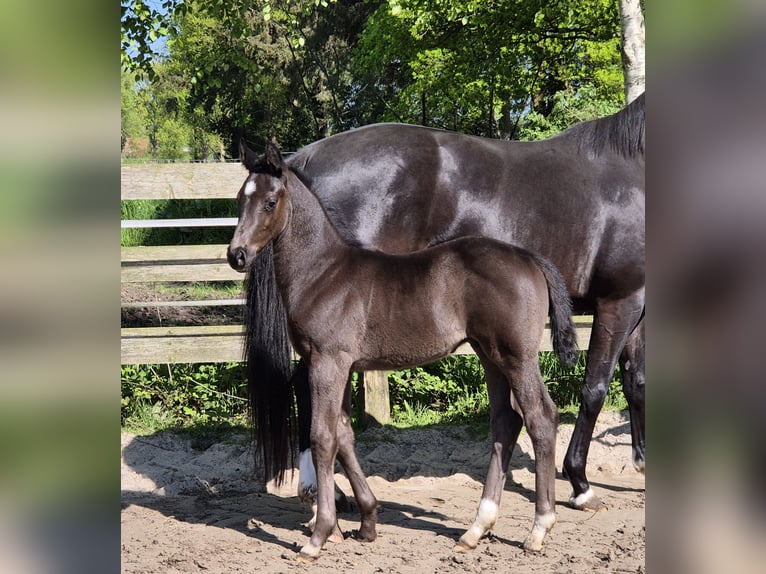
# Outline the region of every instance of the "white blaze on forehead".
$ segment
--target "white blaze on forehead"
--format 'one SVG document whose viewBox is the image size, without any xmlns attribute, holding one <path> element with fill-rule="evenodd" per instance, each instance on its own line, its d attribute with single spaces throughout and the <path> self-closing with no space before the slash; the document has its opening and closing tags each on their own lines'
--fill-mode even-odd
<svg viewBox="0 0 766 574">
<path fill-rule="evenodd" d="M 256 185 L 254 180 L 252 179 L 248 179 L 245 184 L 244 191 L 245 195 L 248 196 L 252 195 L 256 190 Z"/>
</svg>

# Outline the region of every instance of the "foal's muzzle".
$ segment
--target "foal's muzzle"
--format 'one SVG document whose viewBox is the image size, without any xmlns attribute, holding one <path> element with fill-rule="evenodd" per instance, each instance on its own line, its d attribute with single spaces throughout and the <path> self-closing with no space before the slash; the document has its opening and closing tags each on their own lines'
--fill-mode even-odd
<svg viewBox="0 0 766 574">
<path fill-rule="evenodd" d="M 227 259 L 230 266 L 235 270 L 240 272 L 244 272 L 247 266 L 248 260 L 248 252 L 247 247 L 243 246 L 234 248 L 230 245 L 227 251 Z"/>
</svg>

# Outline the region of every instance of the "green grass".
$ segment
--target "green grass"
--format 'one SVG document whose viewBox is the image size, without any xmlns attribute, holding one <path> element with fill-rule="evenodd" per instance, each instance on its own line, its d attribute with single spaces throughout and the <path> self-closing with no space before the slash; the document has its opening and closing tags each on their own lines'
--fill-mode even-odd
<svg viewBox="0 0 766 574">
<path fill-rule="evenodd" d="M 163 430 L 193 430 L 224 428 L 240 429 L 247 426 L 247 415 L 246 382 L 243 367 L 240 363 L 215 363 L 207 364 L 149 365 L 126 365 L 122 367 L 121 386 L 121 418 L 123 428 L 137 434 L 149 434 Z"/>
<path fill-rule="evenodd" d="M 489 419 L 489 404 L 484 375 L 476 356 L 452 356 L 428 366 L 390 373 L 389 382 L 392 407 L 392 425 L 398 428 L 419 427 L 443 424 L 476 424 Z M 586 354 L 581 353 L 576 365 L 570 369 L 562 367 L 553 353 L 545 352 L 540 354 L 540 369 L 549 392 L 559 409 L 561 422 L 573 421 L 579 409 L 581 386 L 584 377 Z M 623 410 L 628 407 L 621 390 L 619 367 L 614 376 L 604 404 L 604 410 Z"/>
<path fill-rule="evenodd" d="M 146 434 L 169 429 L 201 433 L 222 430 L 245 431 L 248 427 L 247 417 L 246 382 L 243 365 L 239 363 L 122 366 L 122 422 L 125 429 L 138 434 Z M 489 404 L 483 372 L 476 356 L 451 356 L 431 365 L 389 373 L 389 387 L 392 415 L 391 427 L 396 429 L 453 424 L 467 425 L 486 435 L 489 424 Z M 584 373 L 584 355 L 573 369 L 562 369 L 553 356 L 543 353 L 541 357 L 541 370 L 551 395 L 558 407 L 562 424 L 574 422 L 579 406 L 580 387 Z M 623 410 L 627 408 L 617 373 L 608 393 L 604 408 L 608 410 Z M 359 429 L 359 413 L 355 411 L 351 424 Z M 357 376 L 351 380 L 356 394 Z"/>
<path fill-rule="evenodd" d="M 237 202 L 233 199 L 183 200 L 121 200 L 121 219 L 168 219 L 238 217 L 238 209 Z M 226 244 L 231 240 L 232 232 L 231 227 L 211 228 L 200 227 L 198 228 L 157 228 L 121 229 L 121 246 L 128 247 L 143 245 L 180 245 L 203 244 Z"/>
<path fill-rule="evenodd" d="M 137 220 L 154 219 L 162 212 L 163 208 L 167 205 L 167 201 L 132 200 L 130 201 L 121 201 L 121 220 Z M 150 228 L 126 228 L 121 230 L 121 247 L 130 247 L 150 244 L 148 243 L 153 230 Z"/>
<path fill-rule="evenodd" d="M 243 281 L 219 281 L 214 282 L 174 283 L 157 283 L 154 287 L 155 290 L 170 300 L 186 297 L 193 301 L 217 298 L 224 299 L 239 298 L 243 296 Z"/>
</svg>

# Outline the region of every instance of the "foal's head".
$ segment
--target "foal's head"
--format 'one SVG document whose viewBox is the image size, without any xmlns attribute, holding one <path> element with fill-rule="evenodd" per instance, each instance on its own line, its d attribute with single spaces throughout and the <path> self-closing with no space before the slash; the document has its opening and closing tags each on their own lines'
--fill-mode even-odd
<svg viewBox="0 0 766 574">
<path fill-rule="evenodd" d="M 257 253 L 282 232 L 287 225 L 289 210 L 285 185 L 286 179 L 285 174 L 286 168 L 279 150 L 271 143 L 267 144 L 265 152 L 262 156 L 256 154 L 242 141 L 240 145 L 240 159 L 250 173 L 237 195 L 239 206 L 239 219 L 227 252 L 228 261 L 231 267 L 238 271 L 245 271 Z"/>
</svg>

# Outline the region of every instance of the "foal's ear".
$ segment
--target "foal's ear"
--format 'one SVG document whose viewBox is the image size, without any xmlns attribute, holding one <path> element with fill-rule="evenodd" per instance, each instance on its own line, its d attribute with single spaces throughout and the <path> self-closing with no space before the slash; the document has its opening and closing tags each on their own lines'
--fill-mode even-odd
<svg viewBox="0 0 766 574">
<path fill-rule="evenodd" d="M 241 138 L 239 143 L 240 161 L 250 172 L 254 172 L 259 163 L 259 158 L 257 154 L 247 146 L 245 139 Z"/>
<path fill-rule="evenodd" d="M 264 154 L 263 161 L 268 171 L 274 175 L 281 176 L 283 165 L 283 159 L 281 153 L 275 144 L 269 141 L 267 142 Z"/>
</svg>

